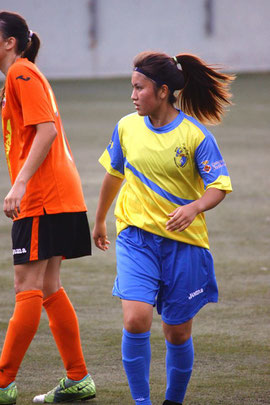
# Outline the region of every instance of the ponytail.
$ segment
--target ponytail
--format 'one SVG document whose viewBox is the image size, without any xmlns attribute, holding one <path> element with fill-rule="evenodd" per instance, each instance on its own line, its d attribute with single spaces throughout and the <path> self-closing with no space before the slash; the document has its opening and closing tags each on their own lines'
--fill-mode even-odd
<svg viewBox="0 0 270 405">
<path fill-rule="evenodd" d="M 172 59 L 176 62 L 180 64 L 181 66 L 185 84 L 182 90 L 180 90 L 177 100 L 182 110 L 189 115 L 194 116 L 203 123 L 208 123 L 212 124 L 220 122 L 227 106 L 231 104 L 231 95 L 229 91 L 229 85 L 235 78 L 235 76 L 219 72 L 218 69 L 215 69 L 209 66 L 196 56 L 188 54 L 179 54 Z"/>
<path fill-rule="evenodd" d="M 21 58 L 27 58 L 30 62 L 34 63 L 40 47 L 40 40 L 38 35 L 34 32 L 30 32 L 29 40 L 28 44 L 26 48 L 23 52 L 21 56 L 23 57 Z"/>
</svg>

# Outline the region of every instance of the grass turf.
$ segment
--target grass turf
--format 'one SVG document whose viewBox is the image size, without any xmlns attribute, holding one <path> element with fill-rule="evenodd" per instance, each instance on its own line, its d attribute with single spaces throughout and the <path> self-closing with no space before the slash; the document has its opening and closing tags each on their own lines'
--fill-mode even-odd
<svg viewBox="0 0 270 405">
<path fill-rule="evenodd" d="M 270 379 L 269 312 L 269 283 L 270 279 L 269 234 L 270 217 L 269 206 L 270 189 L 269 182 L 270 75 L 240 75 L 233 85 L 234 105 L 220 126 L 211 128 L 219 144 L 230 171 L 235 192 L 228 196 L 222 204 L 207 214 L 211 246 L 220 292 L 220 303 L 206 306 L 195 318 L 193 333 L 195 352 L 195 364 L 185 401 L 189 405 L 250 405 L 270 403 L 269 383 Z M 122 366 L 120 349 L 122 322 L 121 308 L 118 299 L 110 297 L 115 273 L 115 255 L 114 251 L 115 229 L 112 209 L 108 217 L 108 231 L 111 242 L 110 251 L 103 253 L 94 248 L 93 257 L 63 262 L 62 281 L 76 309 L 80 323 L 82 343 L 88 367 L 97 384 L 97 398 L 90 402 L 94 405 L 104 405 L 108 404 L 127 405 L 132 403 Z M 123 115 L 134 110 L 129 99 L 131 87 L 127 79 L 111 80 L 53 82 L 65 129 L 81 176 L 89 213 L 89 220 L 92 227 L 100 186 L 104 173 L 97 160 L 107 144 L 115 124 Z M 19 392 L 18 405 L 29 404 L 33 396 L 51 389 L 65 373 L 49 330 L 45 313 L 43 313 L 39 330 L 28 351 L 17 377 Z M 14 302 L 10 238 L 11 222 L 2 214 L 0 218 L 0 283 L 1 287 L 0 304 L 0 344 L 2 345 L 8 321 L 12 314 Z M 162 404 L 166 385 L 164 366 L 165 348 L 159 318 L 155 313 L 152 330 L 151 398 L 154 405 Z M 9 179 L 1 147 L 0 186 L 1 202 L 9 189 Z"/>
</svg>

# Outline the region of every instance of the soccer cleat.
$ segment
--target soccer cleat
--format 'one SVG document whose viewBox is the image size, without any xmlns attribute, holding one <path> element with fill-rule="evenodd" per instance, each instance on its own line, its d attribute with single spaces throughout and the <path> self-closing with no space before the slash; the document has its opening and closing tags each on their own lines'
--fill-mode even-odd
<svg viewBox="0 0 270 405">
<path fill-rule="evenodd" d="M 96 393 L 95 383 L 89 374 L 86 377 L 79 381 L 75 381 L 70 379 L 66 377 L 60 380 L 59 385 L 57 386 L 46 394 L 36 395 L 33 400 L 34 403 L 57 403 L 70 402 L 80 400 L 84 401 L 95 397 Z"/>
<path fill-rule="evenodd" d="M 14 381 L 5 388 L 0 388 L 0 403 L 1 405 L 5 405 L 16 404 L 17 394 L 17 388 Z"/>
<path fill-rule="evenodd" d="M 183 405 L 180 403 L 174 402 L 169 400 L 165 400 L 163 403 L 163 405 Z"/>
</svg>

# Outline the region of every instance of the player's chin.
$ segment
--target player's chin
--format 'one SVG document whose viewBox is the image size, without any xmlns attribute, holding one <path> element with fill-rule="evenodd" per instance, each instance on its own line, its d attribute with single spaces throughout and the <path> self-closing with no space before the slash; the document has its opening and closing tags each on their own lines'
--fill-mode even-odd
<svg viewBox="0 0 270 405">
<path fill-rule="evenodd" d="M 139 110 L 137 110 L 138 115 L 142 116 L 146 116 L 149 114 L 145 111 Z"/>
<path fill-rule="evenodd" d="M 138 114 L 138 115 L 143 116 L 149 115 L 147 114 L 149 113 L 145 110 L 137 106 L 136 105 L 136 110 Z"/>
</svg>

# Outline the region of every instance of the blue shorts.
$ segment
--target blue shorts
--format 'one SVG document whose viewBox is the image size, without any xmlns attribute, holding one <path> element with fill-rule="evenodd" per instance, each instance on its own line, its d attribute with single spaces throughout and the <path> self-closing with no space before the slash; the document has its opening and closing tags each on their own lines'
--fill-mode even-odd
<svg viewBox="0 0 270 405">
<path fill-rule="evenodd" d="M 218 301 L 218 289 L 215 276 L 212 256 L 208 249 L 183 243 L 156 235 L 132 226 L 123 230 L 118 236 L 116 242 L 117 274 L 113 289 L 113 295 L 120 297 L 121 299 L 145 302 L 157 306 L 157 310 L 165 323 L 175 325 L 181 324 L 193 318 L 198 311 L 207 303 Z"/>
</svg>

